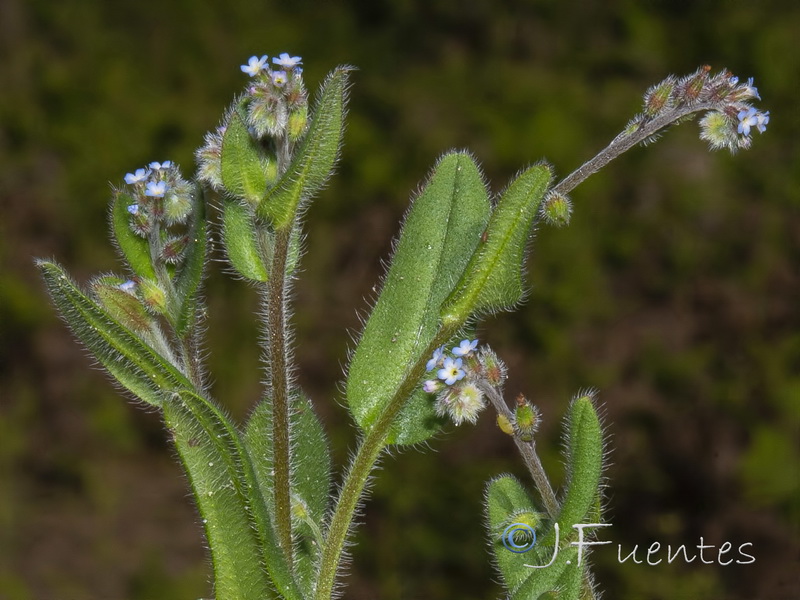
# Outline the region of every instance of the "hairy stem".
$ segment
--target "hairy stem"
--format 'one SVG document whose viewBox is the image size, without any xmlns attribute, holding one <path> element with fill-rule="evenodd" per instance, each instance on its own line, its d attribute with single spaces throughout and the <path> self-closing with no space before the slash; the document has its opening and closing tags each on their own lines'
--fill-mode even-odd
<svg viewBox="0 0 800 600">
<path fill-rule="evenodd" d="M 367 484 L 371 472 L 383 449 L 391 427 L 399 412 L 410 395 L 419 384 L 424 373 L 427 360 L 434 350 L 449 339 L 457 330 L 458 326 L 449 326 L 442 329 L 421 355 L 419 361 L 409 370 L 392 398 L 369 431 L 362 440 L 355 455 L 352 460 L 336 504 L 323 547 L 315 600 L 328 600 L 332 597 L 333 589 L 347 536 L 352 524 L 353 516 Z"/>
<path fill-rule="evenodd" d="M 272 403 L 272 427 L 275 523 L 278 535 L 278 541 L 291 567 L 293 550 L 292 537 L 290 488 L 290 433 L 289 412 L 290 393 L 289 389 L 290 377 L 289 354 L 286 311 L 286 264 L 291 229 L 276 231 L 272 256 L 272 263 L 269 269 L 270 277 L 266 284 L 266 326 L 268 337 L 266 349 L 269 378 L 268 396 Z"/>
<path fill-rule="evenodd" d="M 609 145 L 594 157 L 560 181 L 552 188 L 553 192 L 567 194 L 594 173 L 598 171 L 627 150 L 655 135 L 661 130 L 686 117 L 693 113 L 706 111 L 719 108 L 719 102 L 706 101 L 690 104 L 680 105 L 650 120 L 642 122 L 634 131 L 625 130 L 612 140 Z"/>
<path fill-rule="evenodd" d="M 535 484 L 550 517 L 554 519 L 558 517 L 560 508 L 553 489 L 546 475 L 535 448 L 535 443 L 523 441 L 516 433 L 512 437 Z M 479 381 L 478 386 L 487 396 L 497 412 L 507 418 L 510 422 L 514 423 L 514 415 L 507 405 L 505 400 L 495 387 L 484 381 Z"/>
</svg>

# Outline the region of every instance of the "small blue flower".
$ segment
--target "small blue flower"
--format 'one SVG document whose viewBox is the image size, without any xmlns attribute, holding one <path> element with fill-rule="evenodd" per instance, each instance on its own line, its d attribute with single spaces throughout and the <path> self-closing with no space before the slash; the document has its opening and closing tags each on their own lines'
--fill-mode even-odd
<svg viewBox="0 0 800 600">
<path fill-rule="evenodd" d="M 739 123 L 738 128 L 738 133 L 749 137 L 751 127 L 758 125 L 758 114 L 755 108 L 751 107 L 749 109 L 740 111 L 738 114 Z"/>
<path fill-rule="evenodd" d="M 730 85 L 734 86 L 738 84 L 739 78 L 736 76 L 731 76 L 729 79 L 729 81 Z"/>
<path fill-rule="evenodd" d="M 435 367 L 439 361 L 443 356 L 444 346 L 441 346 L 435 350 L 431 359 L 427 362 L 426 367 L 426 371 L 430 371 L 435 368 Z"/>
<path fill-rule="evenodd" d="M 764 133 L 766 129 L 766 126 L 769 122 L 769 111 L 762 113 L 758 113 L 757 118 L 756 116 L 757 121 L 756 126 L 760 133 Z"/>
<path fill-rule="evenodd" d="M 297 56 L 292 57 L 287 53 L 281 53 L 279 57 L 274 57 L 272 60 L 273 63 L 282 67 L 286 69 L 292 69 L 297 65 L 302 63 L 301 57 Z"/>
<path fill-rule="evenodd" d="M 286 71 L 280 71 L 272 72 L 271 77 L 273 84 L 279 87 L 283 87 L 286 83 L 288 79 Z"/>
<path fill-rule="evenodd" d="M 127 207 L 127 211 L 132 215 L 137 215 L 139 212 L 139 208 L 138 204 L 132 204 L 134 205 L 130 205 Z"/>
<path fill-rule="evenodd" d="M 148 166 L 154 170 L 156 170 L 169 169 L 172 165 L 171 161 L 164 161 L 163 163 L 155 162 L 151 162 Z"/>
<path fill-rule="evenodd" d="M 145 195 L 151 197 L 160 198 L 164 196 L 167 190 L 167 186 L 166 182 L 162 181 L 157 182 L 151 181 L 147 183 Z"/>
<path fill-rule="evenodd" d="M 127 184 L 134 184 L 144 180 L 151 172 L 143 168 L 135 170 L 135 173 L 127 173 L 124 179 Z"/>
<path fill-rule="evenodd" d="M 132 293 L 134 290 L 136 285 L 134 281 L 130 280 L 128 280 L 118 286 L 119 289 L 125 292 Z"/>
<path fill-rule="evenodd" d="M 477 339 L 470 342 L 467 338 L 466 340 L 462 340 L 459 346 L 452 349 L 452 351 L 455 356 L 466 356 L 476 348 L 478 343 Z"/>
<path fill-rule="evenodd" d="M 461 369 L 462 363 L 462 358 L 454 359 L 447 357 L 444 362 L 443 368 L 439 369 L 437 373 L 437 378 L 443 380 L 448 385 L 452 385 L 465 377 L 465 372 Z"/>
<path fill-rule="evenodd" d="M 265 55 L 260 58 L 256 56 L 252 56 L 250 57 L 247 65 L 241 65 L 241 70 L 247 74 L 252 77 L 256 76 L 260 71 L 264 69 L 269 58 Z"/>
<path fill-rule="evenodd" d="M 747 92 L 751 95 L 756 98 L 761 99 L 759 94 L 757 88 L 753 86 L 754 78 L 750 77 L 747 81 L 745 87 Z"/>
</svg>

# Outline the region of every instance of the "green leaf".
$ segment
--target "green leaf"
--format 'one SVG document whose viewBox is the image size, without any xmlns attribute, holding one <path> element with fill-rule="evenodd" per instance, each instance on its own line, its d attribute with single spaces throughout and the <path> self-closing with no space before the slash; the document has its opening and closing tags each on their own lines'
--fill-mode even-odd
<svg viewBox="0 0 800 600">
<path fill-rule="evenodd" d="M 182 389 L 191 389 L 191 384 L 183 373 L 113 317 L 96 302 L 81 291 L 60 266 L 54 263 L 40 260 L 37 264 L 50 294 L 61 314 L 76 336 L 121 385 L 147 403 L 160 407 L 165 393 Z"/>
<path fill-rule="evenodd" d="M 268 280 L 268 273 L 263 263 L 259 253 L 256 229 L 251 211 L 237 201 L 225 201 L 223 207 L 223 223 L 222 238 L 229 261 L 239 275 L 249 280 L 264 282 Z"/>
<path fill-rule="evenodd" d="M 157 279 L 152 262 L 149 245 L 146 239 L 135 234 L 131 228 L 131 216 L 127 208 L 135 203 L 132 197 L 120 190 L 114 190 L 114 198 L 111 208 L 110 222 L 111 221 L 112 236 L 122 256 L 136 275 L 143 278 Z"/>
<path fill-rule="evenodd" d="M 206 216 L 206 205 L 202 186 L 197 185 L 193 197 L 192 221 L 188 231 L 189 241 L 184 260 L 176 277 L 176 287 L 177 297 L 181 303 L 179 307 L 175 327 L 178 334 L 183 335 L 192 328 L 198 311 L 199 297 L 198 291 L 203 277 L 205 265 L 208 241 L 208 228 Z"/>
<path fill-rule="evenodd" d="M 565 527 L 570 527 L 574 524 L 592 522 L 597 516 L 596 508 L 599 497 L 602 471 L 603 447 L 602 429 L 590 396 L 580 396 L 572 402 L 567 416 L 568 440 L 567 465 L 568 473 L 568 485 L 559 516 L 559 521 Z"/>
<path fill-rule="evenodd" d="M 489 532 L 496 564 L 512 600 L 537 599 L 543 594 L 557 588 L 569 569 L 581 570 L 577 565 L 577 548 L 570 546 L 567 537 L 572 532 L 559 530 L 558 551 L 555 558 L 555 529 L 550 521 L 544 519 L 536 523 L 537 518 L 542 516 L 534 507 L 533 501 L 519 481 L 509 475 L 502 475 L 488 483 L 486 498 L 486 509 Z M 532 550 L 522 553 L 511 552 L 502 542 L 502 535 L 506 528 L 516 521 L 530 525 L 538 535 Z M 539 566 L 548 565 L 552 561 L 552 565 L 532 569 L 530 565 Z"/>
<path fill-rule="evenodd" d="M 255 600 L 275 598 L 267 571 L 264 567 L 262 548 L 264 528 L 254 527 L 253 520 L 259 521 L 259 501 L 249 496 L 248 479 L 245 473 L 246 466 L 238 447 L 239 434 L 209 401 L 192 393 L 174 394 L 163 406 L 165 420 L 170 430 L 187 474 L 202 518 L 214 568 L 215 596 L 217 600 Z M 262 502 L 260 521 L 270 523 Z"/>
<path fill-rule="evenodd" d="M 331 463 L 327 442 L 321 423 L 314 413 L 310 401 L 303 396 L 295 396 L 292 402 L 291 419 L 292 443 L 291 459 L 292 469 L 293 536 L 295 543 L 295 566 L 298 582 L 308 596 L 311 592 L 315 577 L 321 543 L 320 536 L 330 499 Z M 273 497 L 272 418 L 271 403 L 265 400 L 257 406 L 247 425 L 244 443 L 253 465 L 261 493 L 272 515 Z"/>
<path fill-rule="evenodd" d="M 169 402 L 164 402 L 164 413 L 168 423 L 175 430 L 181 456 L 190 449 L 194 450 L 207 441 L 208 461 L 184 462 L 201 511 L 205 510 L 202 503 L 210 502 L 218 494 L 222 494 L 222 500 L 215 500 L 210 515 L 203 514 L 215 569 L 224 569 L 224 579 L 231 579 L 229 573 L 239 573 L 243 581 L 254 581 L 254 594 L 263 593 L 260 584 L 266 572 L 281 597 L 287 600 L 299 600 L 302 596 L 293 578 L 275 536 L 267 503 L 261 493 L 258 476 L 240 434 L 231 422 L 213 402 L 193 392 L 175 393 Z M 183 414 L 187 431 L 183 435 L 174 425 Z M 235 584 L 232 584 L 230 598 L 236 599 Z M 256 570 L 262 571 L 262 578 L 256 578 L 251 575 Z M 232 548 L 229 544 L 241 544 L 242 550 Z M 227 532 L 228 527 L 238 530 L 232 535 Z M 217 589 L 217 600 L 222 599 Z M 214 535 L 220 542 L 215 545 Z"/>
<path fill-rule="evenodd" d="M 255 141 L 250 134 L 245 122 L 239 111 L 236 107 L 230 111 L 226 129 L 223 137 L 221 159 L 221 176 L 223 185 L 228 192 L 252 204 L 257 204 L 265 194 L 267 187 L 267 176 L 263 162 L 264 158 Z"/>
<path fill-rule="evenodd" d="M 486 190 L 477 166 L 471 157 L 464 153 L 451 153 L 444 156 L 435 167 L 424 190 L 414 202 L 405 220 L 383 288 L 354 354 L 349 368 L 346 393 L 350 409 L 360 427 L 368 432 L 421 360 L 440 330 L 439 315 L 442 302 L 448 296 L 478 244 L 488 219 L 489 205 Z M 409 444 L 424 440 L 437 431 L 441 421 L 434 414 L 432 398 L 417 391 L 398 417 L 388 443 Z M 420 378 L 423 372 L 417 368 L 416 378 Z"/>
<path fill-rule="evenodd" d="M 347 99 L 347 84 L 350 67 L 338 67 L 328 77 L 322 86 L 309 129 L 295 154 L 292 162 L 276 184 L 262 198 L 257 209 L 257 215 L 270 221 L 276 229 L 282 229 L 291 225 L 298 210 L 321 189 L 331 173 L 339 153 L 344 129 L 344 116 Z"/>
<path fill-rule="evenodd" d="M 551 170 L 543 165 L 536 165 L 527 169 L 516 178 L 502 195 L 492 214 L 484 237 L 485 241 L 471 259 L 454 291 L 444 304 L 442 315 L 444 323 L 461 323 L 477 312 L 491 312 L 511 308 L 522 298 L 524 288 L 522 278 L 526 246 L 532 229 L 532 225 L 551 178 Z"/>
</svg>

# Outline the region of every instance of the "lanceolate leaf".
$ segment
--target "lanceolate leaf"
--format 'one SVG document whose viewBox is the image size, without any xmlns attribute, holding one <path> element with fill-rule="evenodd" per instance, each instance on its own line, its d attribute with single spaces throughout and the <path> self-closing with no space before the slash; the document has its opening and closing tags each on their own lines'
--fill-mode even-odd
<svg viewBox="0 0 800 600">
<path fill-rule="evenodd" d="M 299 208 L 319 191 L 331 173 L 338 155 L 344 129 L 344 114 L 347 97 L 347 80 L 350 67 L 339 67 L 330 74 L 322 87 L 309 129 L 287 170 L 276 184 L 270 188 L 258 205 L 257 213 L 260 217 L 270 220 L 277 229 L 282 229 L 291 225 Z"/>
<path fill-rule="evenodd" d="M 234 108 L 230 113 L 225 132 L 223 136 L 221 162 L 221 173 L 223 185 L 227 191 L 237 197 L 245 200 L 252 204 L 256 204 L 263 196 L 267 188 L 267 176 L 262 162 L 263 158 L 255 141 L 251 136 L 244 120 L 238 109 Z"/>
<path fill-rule="evenodd" d="M 191 481 L 199 507 L 204 519 L 214 562 L 217 585 L 222 581 L 230 585 L 225 596 L 217 589 L 217 600 L 246 598 L 273 597 L 269 590 L 278 589 L 280 599 L 299 600 L 302 596 L 292 577 L 274 534 L 268 508 L 260 491 L 256 472 L 237 429 L 213 402 L 193 392 L 187 391 L 172 395 L 164 404 L 165 420 L 174 431 L 177 444 Z"/>
<path fill-rule="evenodd" d="M 37 261 L 50 294 L 61 314 L 75 334 L 98 360 L 121 385 L 147 403 L 159 406 L 166 393 L 192 387 L 185 375 L 115 319 L 95 301 L 86 295 L 74 284 L 61 267 L 52 262 Z"/>
<path fill-rule="evenodd" d="M 268 280 L 268 274 L 260 256 L 256 237 L 257 233 L 251 212 L 239 202 L 235 201 L 225 201 L 223 209 L 223 241 L 229 261 L 236 271 L 243 277 L 249 280 L 264 282 Z"/>
<path fill-rule="evenodd" d="M 600 495 L 603 449 L 601 426 L 590 397 L 582 396 L 572 402 L 568 415 L 568 454 L 567 458 L 568 476 L 568 486 L 559 517 L 562 526 L 571 527 L 573 524 L 591 522 L 586 516 L 597 516 L 596 506 Z"/>
<path fill-rule="evenodd" d="M 131 216 L 127 208 L 135 203 L 131 196 L 120 190 L 115 189 L 110 218 L 113 237 L 122 255 L 134 273 L 142 278 L 156 279 L 155 273 L 151 259 L 149 244 L 145 238 L 139 236 L 132 231 L 130 222 Z"/>
<path fill-rule="evenodd" d="M 533 222 L 550 181 L 551 175 L 550 169 L 543 165 L 536 165 L 526 170 L 513 181 L 502 195 L 492 215 L 484 238 L 485 242 L 472 257 L 460 281 L 443 307 L 442 318 L 445 323 L 460 323 L 476 312 L 501 310 L 510 308 L 522 298 L 523 292 L 522 274 L 525 251 Z"/>
<path fill-rule="evenodd" d="M 181 303 L 176 322 L 176 330 L 179 335 L 185 334 L 192 326 L 195 320 L 198 308 L 199 288 L 203 276 L 207 247 L 208 229 L 206 217 L 206 208 L 203 187 L 197 184 L 193 198 L 194 205 L 192 213 L 192 221 L 188 232 L 189 242 L 181 269 L 176 278 L 176 291 Z"/>
<path fill-rule="evenodd" d="M 295 562 L 294 566 L 298 581 L 307 595 L 310 593 L 316 571 L 320 542 L 318 536 L 322 529 L 330 497 L 330 476 L 331 462 L 326 438 L 321 424 L 307 398 L 300 396 L 293 399 L 291 409 L 292 450 L 291 454 L 292 470 L 293 537 L 296 543 Z M 261 494 L 272 512 L 273 486 L 272 423 L 271 403 L 265 400 L 258 405 L 247 424 L 244 440 L 244 445 L 252 461 Z"/>
<path fill-rule="evenodd" d="M 347 399 L 350 409 L 359 425 L 368 431 L 393 397 L 414 366 L 418 364 L 439 331 L 439 314 L 443 300 L 448 296 L 478 244 L 488 218 L 489 206 L 487 194 L 477 166 L 468 154 L 452 153 L 443 157 L 436 166 L 425 188 L 413 204 L 405 220 L 381 294 L 370 316 L 349 368 L 347 384 Z M 431 399 L 418 392 L 397 419 L 388 443 L 413 443 L 426 439 L 438 429 L 439 421 L 435 416 Z"/>
<path fill-rule="evenodd" d="M 519 482 L 510 475 L 503 475 L 491 481 L 487 489 L 486 506 L 490 536 L 497 566 L 512 600 L 538 599 L 542 594 L 555 590 L 568 581 L 572 581 L 573 575 L 566 573 L 572 569 L 577 571 L 577 577 L 582 577 L 582 568 L 577 566 L 577 549 L 569 544 L 567 537 L 573 533 L 571 529 L 564 531 L 560 525 L 557 551 L 555 530 L 551 522 L 542 520 L 537 526 L 532 526 L 537 536 L 535 544 L 528 552 L 514 553 L 503 544 L 502 535 L 506 528 L 513 523 L 529 523 L 529 515 L 537 515 L 533 501 Z M 562 596 L 571 600 L 575 600 L 575 596 Z"/>
</svg>

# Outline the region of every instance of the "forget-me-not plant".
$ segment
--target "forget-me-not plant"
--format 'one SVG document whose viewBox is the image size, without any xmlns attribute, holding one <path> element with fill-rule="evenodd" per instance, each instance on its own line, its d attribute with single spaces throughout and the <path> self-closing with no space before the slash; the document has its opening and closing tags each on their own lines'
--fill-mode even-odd
<svg viewBox="0 0 800 600">
<path fill-rule="evenodd" d="M 448 423 L 474 423 L 488 404 L 493 408 L 500 433 L 511 438 L 530 474 L 533 486 L 503 474 L 488 483 L 485 506 L 492 553 L 508 598 L 582 600 L 598 597 L 588 560 L 577 560 L 572 525 L 602 522 L 604 441 L 594 393 L 580 392 L 566 410 L 566 487 L 557 494 L 537 455 L 535 434 L 542 418 L 536 406 L 522 394 L 509 403 L 503 391 L 507 368 L 493 350 L 470 335 L 478 321 L 495 312 L 513 310 L 525 295 L 523 272 L 532 229 L 540 222 L 566 226 L 572 213 L 571 190 L 629 148 L 653 141 L 669 126 L 700 114 L 700 136 L 715 149 L 741 150 L 751 146 L 753 130 L 764 133 L 770 117 L 751 104 L 759 95 L 751 77 L 743 84 L 726 69 L 713 75 L 707 66 L 685 77 L 669 77 L 646 92 L 642 110 L 605 149 L 563 179 L 555 180 L 552 167 L 542 162 L 524 168 L 496 195 L 490 194 L 475 158 L 466 152 L 446 152 L 436 163 L 403 220 L 379 295 L 349 357 L 343 398 L 360 433 L 358 446 L 335 489 L 325 433 L 311 400 L 296 382 L 290 315 L 291 286 L 302 258 L 303 217 L 335 167 L 342 143 L 351 67 L 338 67 L 325 79 L 310 110 L 300 57 L 284 53 L 275 58 L 253 56 L 240 68 L 250 79 L 197 151 L 198 170 L 193 182 L 169 159 L 132 170 L 113 191 L 110 212 L 111 234 L 123 260 L 122 273 L 99 275 L 86 286 L 75 283 L 55 261 L 37 261 L 54 303 L 77 337 L 124 391 L 161 412 L 188 477 L 210 548 L 216 600 L 329 600 L 339 593 L 343 558 L 370 478 L 381 456 L 395 446 L 420 444 L 438 433 Z M 201 348 L 206 309 L 201 291 L 214 230 L 234 272 L 260 292 L 264 393 L 245 423 L 235 423 L 211 394 Z M 524 555 L 503 536 L 523 525 L 535 533 L 536 545 Z"/>
</svg>

